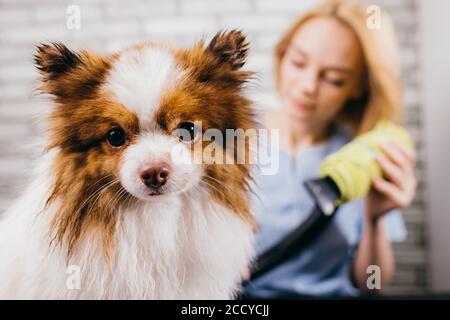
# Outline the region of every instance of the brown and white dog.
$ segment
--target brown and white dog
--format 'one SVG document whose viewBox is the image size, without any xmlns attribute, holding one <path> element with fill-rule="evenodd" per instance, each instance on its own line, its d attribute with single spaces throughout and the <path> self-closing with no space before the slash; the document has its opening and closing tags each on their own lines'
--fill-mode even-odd
<svg viewBox="0 0 450 320">
<path fill-rule="evenodd" d="M 192 159 L 195 144 L 208 144 L 197 138 L 205 129 L 214 128 L 223 132 L 227 129 L 250 129 L 256 126 L 249 100 L 244 96 L 244 85 L 253 74 L 241 69 L 247 56 L 248 44 L 240 31 L 219 32 L 207 46 L 201 41 L 189 49 L 178 49 L 166 45 L 148 44 L 134 46 L 108 56 L 99 55 L 88 51 L 75 52 L 60 43 L 39 45 L 35 58 L 36 65 L 41 74 L 41 91 L 53 97 L 54 106 L 48 118 L 48 138 L 46 148 L 36 167 L 32 180 L 22 195 L 0 219 L 0 298 L 77 299 L 200 299 L 233 298 L 239 284 L 241 271 L 245 269 L 252 255 L 253 221 L 249 203 L 250 164 L 195 163 Z M 227 141 L 222 149 L 239 148 L 239 144 Z M 187 161 L 174 161 L 174 150 Z M 200 132 L 197 127 L 199 121 L 202 125 Z"/>
</svg>

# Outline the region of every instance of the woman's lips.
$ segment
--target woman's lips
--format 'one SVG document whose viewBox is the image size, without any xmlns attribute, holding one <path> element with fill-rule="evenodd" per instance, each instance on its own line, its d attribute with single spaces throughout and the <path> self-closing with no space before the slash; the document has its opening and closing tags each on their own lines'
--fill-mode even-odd
<svg viewBox="0 0 450 320">
<path fill-rule="evenodd" d="M 307 103 L 301 100 L 297 100 L 293 99 L 293 103 L 296 108 L 304 111 L 308 111 L 313 109 L 314 107 L 314 105 L 310 103 Z"/>
</svg>

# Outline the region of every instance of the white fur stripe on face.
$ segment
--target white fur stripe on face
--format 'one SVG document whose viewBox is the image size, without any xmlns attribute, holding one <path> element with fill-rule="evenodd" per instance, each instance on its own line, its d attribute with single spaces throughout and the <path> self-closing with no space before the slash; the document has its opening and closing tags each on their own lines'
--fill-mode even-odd
<svg viewBox="0 0 450 320">
<path fill-rule="evenodd" d="M 142 128 L 148 127 L 152 120 L 154 111 L 158 108 L 162 95 L 166 89 L 172 87 L 180 77 L 183 71 L 177 68 L 174 55 L 167 49 L 160 47 L 148 47 L 131 48 L 123 52 L 115 62 L 106 79 L 106 89 L 114 94 L 119 103 L 120 103 L 138 116 Z"/>
</svg>

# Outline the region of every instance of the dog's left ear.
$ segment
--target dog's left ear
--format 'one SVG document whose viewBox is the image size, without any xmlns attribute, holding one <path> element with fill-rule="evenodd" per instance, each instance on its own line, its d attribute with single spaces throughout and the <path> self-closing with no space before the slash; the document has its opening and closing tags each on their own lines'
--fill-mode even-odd
<svg viewBox="0 0 450 320">
<path fill-rule="evenodd" d="M 225 65 L 229 67 L 233 70 L 237 70 L 241 68 L 245 63 L 248 54 L 249 48 L 249 44 L 246 39 L 246 38 L 242 32 L 238 30 L 232 30 L 228 32 L 223 31 L 216 34 L 206 48 L 206 52 L 212 54 L 217 60 L 220 65 Z"/>
</svg>

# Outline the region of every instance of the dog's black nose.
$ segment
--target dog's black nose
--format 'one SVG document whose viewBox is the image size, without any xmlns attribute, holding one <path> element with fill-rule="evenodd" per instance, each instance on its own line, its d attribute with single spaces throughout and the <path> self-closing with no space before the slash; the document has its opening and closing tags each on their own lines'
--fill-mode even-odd
<svg viewBox="0 0 450 320">
<path fill-rule="evenodd" d="M 170 172 L 168 164 L 161 163 L 163 164 L 152 165 L 141 168 L 140 175 L 141 179 L 146 186 L 153 189 L 158 189 L 166 183 L 169 177 L 169 172 Z"/>
</svg>

